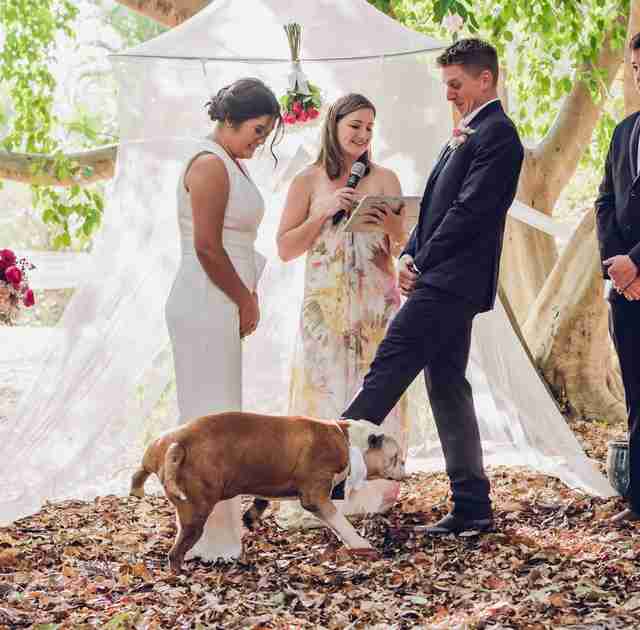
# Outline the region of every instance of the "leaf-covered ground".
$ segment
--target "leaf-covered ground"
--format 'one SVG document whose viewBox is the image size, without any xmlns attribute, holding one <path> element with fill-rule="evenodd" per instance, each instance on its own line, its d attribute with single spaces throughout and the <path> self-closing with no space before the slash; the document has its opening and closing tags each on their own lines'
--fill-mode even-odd
<svg viewBox="0 0 640 630">
<path fill-rule="evenodd" d="M 605 519 L 623 507 L 622 501 L 594 499 L 570 490 L 555 480 L 523 470 L 496 468 L 491 471 L 498 532 L 482 536 L 427 538 L 419 528 L 446 513 L 447 482 L 444 475 L 415 475 L 404 484 L 401 500 L 389 515 L 359 519 L 355 523 L 383 554 L 379 561 L 353 559 L 342 551 L 328 531 L 321 529 L 290 533 L 280 531 L 268 514 L 260 530 L 247 534 L 244 562 L 214 565 L 193 561 L 186 563 L 183 574 L 175 576 L 167 571 L 166 555 L 175 534 L 173 511 L 164 497 L 131 498 L 103 497 L 89 503 L 73 502 L 47 505 L 40 513 L 0 530 L 0 629 L 35 628 L 175 629 L 186 628 L 427 628 L 610 629 L 640 628 L 640 525 L 610 526 Z M 580 423 L 574 427 L 590 455 L 603 463 L 612 429 Z"/>
</svg>

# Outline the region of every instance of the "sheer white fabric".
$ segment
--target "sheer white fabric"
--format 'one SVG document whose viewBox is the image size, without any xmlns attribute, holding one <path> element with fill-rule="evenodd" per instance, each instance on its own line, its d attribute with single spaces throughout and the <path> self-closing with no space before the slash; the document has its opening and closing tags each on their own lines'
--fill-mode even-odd
<svg viewBox="0 0 640 630">
<path fill-rule="evenodd" d="M 122 144 L 101 231 L 76 292 L 64 314 L 58 332 L 43 349 L 42 360 L 13 417 L 0 428 L 0 521 L 1 525 L 38 510 L 43 501 L 127 491 L 130 475 L 149 439 L 178 422 L 170 352 L 163 310 L 180 258 L 174 191 L 184 162 L 197 151 L 210 128 L 203 106 L 212 92 L 242 76 L 258 76 L 281 95 L 288 85 L 289 64 L 234 59 L 239 31 L 251 39 L 252 14 L 243 4 L 226 1 L 212 4 L 197 20 L 217 33 L 198 61 L 116 56 L 113 66 L 118 84 Z M 487 463 L 525 463 L 590 493 L 608 495 L 614 492 L 584 454 L 529 362 L 503 310 L 499 307 L 476 321 L 471 366 Z M 375 160 L 396 171 L 407 194 L 420 194 L 434 160 L 450 131 L 450 111 L 429 54 L 419 53 L 393 57 L 304 63 L 304 71 L 321 89 L 326 103 L 349 91 L 363 92 L 378 108 L 374 146 Z M 262 314 L 259 330 L 243 344 L 243 408 L 268 413 L 286 412 L 290 366 L 302 291 L 302 265 L 277 262 L 274 236 L 287 182 L 317 145 L 318 125 L 292 130 L 278 148 L 279 164 L 275 170 L 268 149 L 249 165 L 268 205 L 256 246 L 269 259 L 259 286 Z M 333 51 L 365 27 L 378 55 L 397 53 L 399 24 L 390 29 L 387 17 L 377 23 L 364 0 L 328 4 L 330 13 L 315 13 L 315 3 L 296 3 L 304 33 L 323 32 L 314 42 L 313 57 L 334 57 Z M 442 467 L 437 437 L 425 411 L 422 383 L 416 383 L 413 408 L 416 412 L 411 438 L 412 469 L 431 470 Z M 295 3 L 257 1 L 262 8 L 261 39 L 275 42 Z M 156 55 L 166 40 L 166 58 L 183 50 L 186 58 L 196 44 L 186 37 L 188 23 L 153 41 Z M 218 28 L 216 9 L 243 6 L 231 29 Z M 433 48 L 433 41 L 405 30 L 414 50 Z M 331 24 L 331 29 L 317 30 L 320 19 Z M 206 61 L 224 57 L 229 61 Z"/>
</svg>

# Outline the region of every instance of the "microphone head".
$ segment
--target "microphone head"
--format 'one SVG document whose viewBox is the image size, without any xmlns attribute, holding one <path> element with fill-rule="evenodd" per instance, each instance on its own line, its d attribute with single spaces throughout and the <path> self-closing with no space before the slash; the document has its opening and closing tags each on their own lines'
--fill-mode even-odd
<svg viewBox="0 0 640 630">
<path fill-rule="evenodd" d="M 357 161 L 353 163 L 350 174 L 359 178 L 362 178 L 365 174 L 366 170 L 366 166 L 363 162 Z"/>
</svg>

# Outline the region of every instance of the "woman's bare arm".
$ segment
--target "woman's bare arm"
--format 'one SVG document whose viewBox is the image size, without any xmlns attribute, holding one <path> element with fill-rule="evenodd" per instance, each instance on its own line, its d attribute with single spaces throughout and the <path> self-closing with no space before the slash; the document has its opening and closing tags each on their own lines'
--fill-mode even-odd
<svg viewBox="0 0 640 630">
<path fill-rule="evenodd" d="M 342 209 L 350 211 L 359 195 L 353 190 L 348 188 L 340 188 L 333 193 L 312 201 L 312 194 L 314 181 L 313 170 L 309 168 L 296 176 L 291 183 L 286 200 L 277 235 L 278 252 L 281 259 L 285 261 L 293 260 L 305 253 L 312 247 L 320 232 L 324 223 L 337 212 Z"/>
<path fill-rule="evenodd" d="M 241 312 L 240 335 L 244 336 L 255 322 L 246 320 L 251 318 L 251 304 L 255 299 L 248 287 L 241 280 L 223 246 L 222 234 L 225 213 L 229 195 L 229 180 L 226 168 L 220 158 L 211 154 L 205 154 L 195 159 L 185 177 L 185 184 L 190 193 L 193 216 L 194 236 L 194 247 L 200 263 L 212 282 L 226 294 L 239 308 Z"/>
</svg>

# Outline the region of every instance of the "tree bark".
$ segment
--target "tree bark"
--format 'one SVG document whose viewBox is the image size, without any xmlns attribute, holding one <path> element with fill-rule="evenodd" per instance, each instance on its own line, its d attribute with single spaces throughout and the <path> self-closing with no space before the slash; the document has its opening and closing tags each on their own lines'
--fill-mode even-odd
<svg viewBox="0 0 640 630">
<path fill-rule="evenodd" d="M 537 146 L 527 149 L 519 184 L 517 198 L 527 205 L 551 216 L 560 194 L 575 172 L 584 148 L 588 145 L 604 104 L 605 98 L 595 103 L 583 82 L 577 82 L 565 100 L 553 125 L 545 137 Z M 557 250 L 553 238 L 519 221 L 508 219 L 501 268 L 501 281 L 518 321 L 523 324 L 530 308 L 549 275 L 557 258 Z M 623 51 L 611 49 L 611 38 L 607 36 L 595 67 L 606 72 L 603 94 L 609 89 L 623 60 Z M 626 20 L 628 16 L 620 16 L 618 20 Z"/>
<path fill-rule="evenodd" d="M 593 210 L 589 210 L 583 218 L 534 304 L 523 328 L 531 350 L 540 369 L 561 403 L 565 404 L 570 415 L 585 418 L 597 418 L 624 422 L 626 412 L 618 362 L 608 333 L 608 305 L 603 296 L 603 285 Z M 624 74 L 624 97 L 626 115 L 638 109 L 640 105 L 634 81 L 627 62 Z M 626 32 L 631 35 L 640 30 L 640 2 L 633 0 Z"/>
<path fill-rule="evenodd" d="M 523 328 L 523 332 L 535 361 L 563 409 L 571 416 L 587 419 L 623 420 L 626 415 L 617 375 L 609 359 L 612 347 L 608 332 L 608 305 L 603 296 L 603 284 L 595 228 L 595 215 L 593 210 L 587 210 L 540 293 Z"/>
<path fill-rule="evenodd" d="M 172 28 L 180 24 L 190 18 L 203 8 L 209 4 L 212 0 L 115 0 L 120 4 L 167 27 Z"/>
<path fill-rule="evenodd" d="M 0 179 L 4 179 L 37 185 L 71 186 L 75 184 L 84 185 L 101 180 L 113 178 L 118 145 L 108 145 L 97 149 L 73 153 L 67 155 L 78 167 L 74 175 L 61 177 L 56 176 L 54 167 L 55 163 L 53 156 L 34 154 L 0 151 Z M 34 174 L 34 168 L 44 160 L 43 169 Z"/>
</svg>

